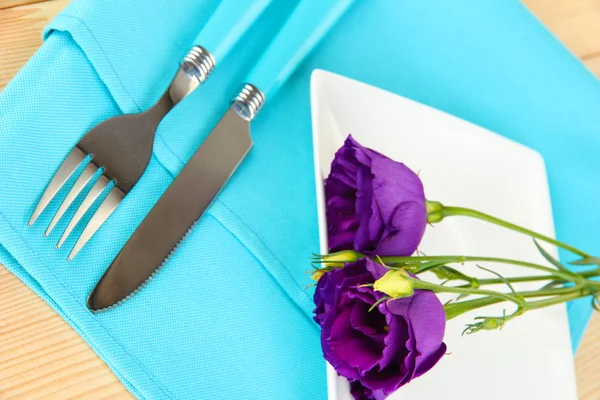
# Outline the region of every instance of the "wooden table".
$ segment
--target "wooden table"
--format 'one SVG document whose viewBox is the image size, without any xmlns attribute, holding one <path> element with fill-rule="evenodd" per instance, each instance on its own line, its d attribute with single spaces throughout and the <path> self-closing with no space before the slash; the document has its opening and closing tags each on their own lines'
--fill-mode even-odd
<svg viewBox="0 0 600 400">
<path fill-rule="evenodd" d="M 130 395 L 108 368 L 71 327 L 57 315 L 36 295 L 4 268 L 0 265 L 0 399 L 79 399 L 132 399 Z M 41 31 L 51 18 L 67 5 L 70 0 L 0 0 L 0 91 L 41 44 Z M 600 0 L 525 0 L 528 6 L 594 73 L 600 76 Z M 576 357 L 576 368 L 580 400 L 594 400 L 600 398 L 600 368 L 597 361 L 600 357 L 600 317 L 595 315 Z"/>
</svg>

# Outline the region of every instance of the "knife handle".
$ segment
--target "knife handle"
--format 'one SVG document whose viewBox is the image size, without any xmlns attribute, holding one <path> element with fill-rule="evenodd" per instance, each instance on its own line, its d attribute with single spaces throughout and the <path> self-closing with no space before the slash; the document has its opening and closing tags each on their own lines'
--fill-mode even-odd
<svg viewBox="0 0 600 400">
<path fill-rule="evenodd" d="M 273 97 L 278 90 L 304 58 L 318 43 L 345 12 L 353 2 L 353 0 L 301 0 L 276 36 L 265 51 L 258 62 L 250 73 L 246 81 L 258 89 L 267 98 Z"/>
<path fill-rule="evenodd" d="M 214 60 L 220 62 L 229 52 L 250 27 L 262 13 L 272 0 L 222 0 L 202 30 L 193 42 L 193 46 L 200 46 L 211 54 Z"/>
</svg>

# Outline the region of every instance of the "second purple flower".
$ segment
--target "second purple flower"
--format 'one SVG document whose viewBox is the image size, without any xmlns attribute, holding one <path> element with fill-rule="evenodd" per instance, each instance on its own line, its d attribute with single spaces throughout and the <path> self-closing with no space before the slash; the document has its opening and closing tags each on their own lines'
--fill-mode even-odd
<svg viewBox="0 0 600 400">
<path fill-rule="evenodd" d="M 418 176 L 406 166 L 370 149 L 363 147 L 350 136 L 336 154 L 328 177 L 325 182 L 326 205 L 329 236 L 329 247 L 332 252 L 352 249 L 366 255 L 395 256 L 410 255 L 416 250 L 425 231 L 427 220 L 426 201 L 422 183 Z"/>
</svg>

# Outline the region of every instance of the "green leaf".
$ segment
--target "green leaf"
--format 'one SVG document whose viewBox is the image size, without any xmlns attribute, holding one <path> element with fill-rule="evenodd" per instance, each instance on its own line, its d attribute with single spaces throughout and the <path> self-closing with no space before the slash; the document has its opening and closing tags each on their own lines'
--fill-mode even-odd
<svg viewBox="0 0 600 400">
<path fill-rule="evenodd" d="M 545 259 L 557 268 L 562 271 L 568 273 L 572 276 L 572 271 L 571 271 L 562 264 L 548 253 L 548 252 L 541 247 L 536 239 L 533 239 L 536 246 L 538 250 L 542 255 Z"/>
<path fill-rule="evenodd" d="M 579 260 L 569 262 L 569 264 L 574 265 L 582 266 L 595 265 L 600 266 L 600 258 L 596 257 L 586 257 Z"/>
<path fill-rule="evenodd" d="M 420 264 L 420 267 L 417 273 L 421 273 L 442 266 L 447 262 L 443 261 L 428 261 L 430 262 L 425 262 Z"/>
<path fill-rule="evenodd" d="M 522 297 L 517 293 L 512 285 L 507 278 L 506 278 L 500 274 L 490 269 L 477 265 L 478 268 L 488 272 L 496 276 L 504 282 L 513 294 L 514 295 L 520 297 L 522 300 Z"/>
<path fill-rule="evenodd" d="M 467 275 L 453 268 L 443 265 L 432 268 L 431 271 L 441 280 L 451 281 L 456 280 L 460 280 L 468 282 L 472 287 L 477 288 L 479 287 L 479 283 L 478 279 Z"/>
</svg>

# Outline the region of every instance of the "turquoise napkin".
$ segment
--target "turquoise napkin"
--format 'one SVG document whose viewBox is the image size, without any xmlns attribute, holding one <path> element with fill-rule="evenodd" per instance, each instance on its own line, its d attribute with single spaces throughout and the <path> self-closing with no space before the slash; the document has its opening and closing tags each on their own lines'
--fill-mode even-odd
<svg viewBox="0 0 600 400">
<path fill-rule="evenodd" d="M 217 5 L 216 0 L 160 1 L 76 0 L 45 29 L 45 43 L 0 96 L 0 260 L 62 315 L 102 357 L 133 394 L 143 399 L 326 399 L 325 365 L 320 353 L 319 332 L 311 317 L 312 306 L 307 259 L 318 247 L 310 120 L 309 81 L 312 69 L 321 68 L 372 84 L 459 116 L 539 150 L 546 159 L 558 237 L 599 255 L 600 250 L 595 229 L 600 223 L 594 200 L 600 198 L 600 186 L 593 184 L 600 167 L 596 153 L 600 143 L 600 84 L 518 1 L 359 0 L 252 123 L 255 146 L 213 206 L 156 279 L 133 298 L 111 312 L 91 314 L 85 306 L 86 297 L 141 220 L 221 116 L 249 70 L 296 2 L 279 0 L 270 7 L 205 84 L 174 109 L 158 128 L 153 157 L 145 175 L 107 222 L 72 262 L 65 261 L 73 239 L 58 251 L 53 248 L 65 223 L 48 238 L 41 236 L 58 205 L 54 203 L 32 228 L 25 224 L 56 167 L 84 133 L 100 121 L 123 112 L 137 112 L 151 106 L 167 87 L 182 57 Z M 588 301 L 569 304 L 573 342 L 576 346 L 591 313 Z"/>
</svg>

